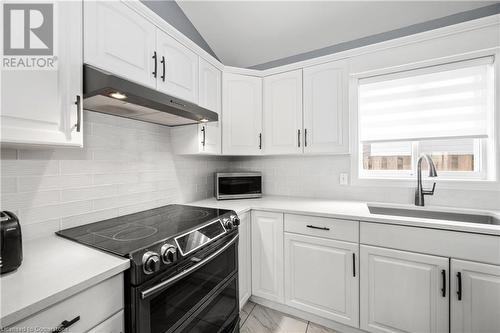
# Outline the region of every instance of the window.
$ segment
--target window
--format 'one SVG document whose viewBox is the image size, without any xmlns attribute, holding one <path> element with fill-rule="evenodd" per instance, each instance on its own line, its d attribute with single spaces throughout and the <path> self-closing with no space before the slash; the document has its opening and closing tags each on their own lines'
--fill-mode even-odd
<svg viewBox="0 0 500 333">
<path fill-rule="evenodd" d="M 494 82 L 493 57 L 483 58 L 360 79 L 358 83 L 359 173 L 361 178 L 402 178 L 414 176 L 418 157 L 424 153 L 431 156 L 440 177 L 456 179 L 487 179 L 488 158 L 494 158 L 494 154 L 489 154 L 493 140 Z"/>
</svg>

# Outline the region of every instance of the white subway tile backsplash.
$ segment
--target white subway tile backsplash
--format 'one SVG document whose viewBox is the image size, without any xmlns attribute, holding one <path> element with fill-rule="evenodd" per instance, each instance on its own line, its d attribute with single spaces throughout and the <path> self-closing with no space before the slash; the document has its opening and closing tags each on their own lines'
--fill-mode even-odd
<svg viewBox="0 0 500 333">
<path fill-rule="evenodd" d="M 293 196 L 349 200 L 388 202 L 409 204 L 413 202 L 414 195 L 413 188 L 369 186 L 347 186 L 339 184 L 339 174 L 345 172 L 350 173 L 350 156 L 340 155 L 309 156 L 305 155 L 297 156 L 233 157 L 229 163 L 229 168 L 261 171 L 263 175 L 263 191 L 265 195 L 272 195 Z M 500 191 L 443 189 L 438 186 L 434 196 L 426 198 L 427 205 L 436 205 L 492 209 L 500 209 Z"/>
<path fill-rule="evenodd" d="M 44 161 L 36 160 L 2 160 L 1 167 L 1 173 L 2 177 L 17 176 L 49 175 L 57 175 L 59 172 L 59 161 L 51 160 L 42 160 Z"/>
<path fill-rule="evenodd" d="M 57 176 L 45 176 L 23 177 L 19 177 L 18 181 L 19 183 L 19 192 L 30 192 L 51 189 L 60 189 L 77 188 L 92 185 L 92 175 L 59 175 Z"/>
<path fill-rule="evenodd" d="M 56 190 L 52 190 L 50 191 L 24 192 L 18 193 L 13 193 L 6 195 L 2 195 L 1 201 L 1 210 L 20 209 L 56 204 L 60 202 L 60 191 Z"/>
<path fill-rule="evenodd" d="M 13 177 L 1 177 L 0 180 L 1 193 L 4 194 L 9 193 L 13 193 L 17 192 L 18 186 L 17 182 L 17 178 Z"/>
<path fill-rule="evenodd" d="M 91 211 L 92 207 L 92 201 L 79 201 L 77 202 L 62 203 L 54 205 L 48 205 L 36 207 L 37 206 L 20 209 L 18 210 L 19 214 L 18 216 L 21 224 L 29 224 L 38 223 L 45 220 L 55 219 L 80 214 Z"/>
<path fill-rule="evenodd" d="M 181 203 L 201 199 L 212 195 L 213 172 L 223 169 L 230 159 L 219 157 L 186 157 L 173 155 L 171 146 L 170 131 L 167 127 L 85 111 L 84 116 L 85 141 L 83 149 L 67 148 L 16 149 L 1 147 L 1 186 L 2 190 L 1 209 L 14 211 L 18 216 L 23 226 L 23 235 L 27 240 L 48 235 L 59 229 L 85 224 L 171 203 Z"/>
<path fill-rule="evenodd" d="M 118 216 L 118 208 L 111 208 L 109 209 L 97 210 L 87 213 L 69 216 L 70 217 L 65 217 L 61 219 L 61 229 L 64 229 L 78 226 L 103 220 L 109 219 Z"/>
</svg>

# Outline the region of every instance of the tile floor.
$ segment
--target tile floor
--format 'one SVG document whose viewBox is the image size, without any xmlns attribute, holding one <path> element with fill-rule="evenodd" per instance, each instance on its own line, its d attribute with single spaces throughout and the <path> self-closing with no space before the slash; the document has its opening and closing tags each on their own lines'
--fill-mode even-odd
<svg viewBox="0 0 500 333">
<path fill-rule="evenodd" d="M 259 305 L 249 301 L 245 304 L 240 313 L 241 320 L 240 323 L 240 333 L 340 333 L 317 324 L 293 317 L 275 310 Z"/>
</svg>

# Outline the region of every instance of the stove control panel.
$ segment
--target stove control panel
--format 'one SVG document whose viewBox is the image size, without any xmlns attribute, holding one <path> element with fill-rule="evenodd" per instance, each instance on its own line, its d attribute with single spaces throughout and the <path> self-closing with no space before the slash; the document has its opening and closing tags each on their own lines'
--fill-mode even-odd
<svg viewBox="0 0 500 333">
<path fill-rule="evenodd" d="M 160 251 L 161 255 L 161 258 L 163 263 L 168 265 L 169 264 L 175 263 L 177 260 L 177 251 L 176 247 L 170 244 L 167 243 L 162 246 Z"/>
<path fill-rule="evenodd" d="M 240 220 L 237 215 L 231 215 L 230 217 L 231 223 L 232 221 L 233 226 L 239 226 L 240 224 Z"/>
<path fill-rule="evenodd" d="M 144 254 L 142 259 L 143 269 L 144 273 L 149 275 L 159 271 L 160 267 L 160 258 L 158 254 L 155 252 L 149 251 L 145 253 Z"/>
</svg>

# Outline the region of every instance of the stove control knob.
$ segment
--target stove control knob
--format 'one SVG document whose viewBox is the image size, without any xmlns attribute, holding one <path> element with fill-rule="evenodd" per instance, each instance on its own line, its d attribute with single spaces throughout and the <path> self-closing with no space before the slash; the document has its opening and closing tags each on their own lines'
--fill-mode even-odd
<svg viewBox="0 0 500 333">
<path fill-rule="evenodd" d="M 177 260 L 177 250 L 173 245 L 169 244 L 164 244 L 161 248 L 161 258 L 164 264 L 171 264 L 176 262 Z"/>
<path fill-rule="evenodd" d="M 234 226 L 239 226 L 240 224 L 240 220 L 238 216 L 236 215 L 231 215 L 230 218 L 233 225 Z"/>
<path fill-rule="evenodd" d="M 157 272 L 160 268 L 160 259 L 157 253 L 151 251 L 147 251 L 143 256 L 142 260 L 143 266 L 143 270 L 145 274 L 151 274 Z"/>
<path fill-rule="evenodd" d="M 233 228 L 233 224 L 229 218 L 224 218 L 222 221 L 224 226 L 226 229 L 227 230 L 232 230 Z"/>
</svg>

